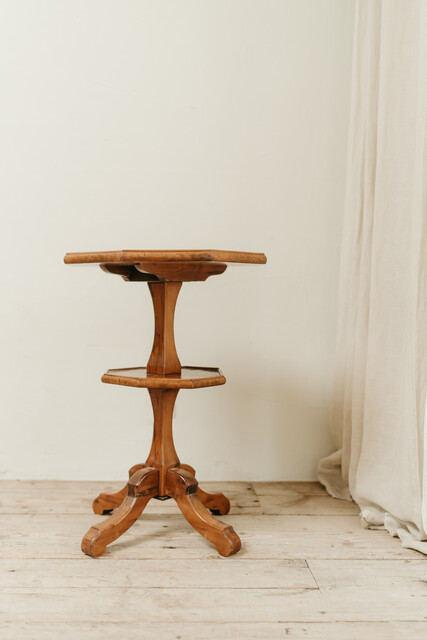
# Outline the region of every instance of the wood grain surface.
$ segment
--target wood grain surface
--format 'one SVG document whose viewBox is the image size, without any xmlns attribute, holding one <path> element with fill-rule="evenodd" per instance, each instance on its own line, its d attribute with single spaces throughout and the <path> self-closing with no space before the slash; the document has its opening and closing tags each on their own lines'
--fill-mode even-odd
<svg viewBox="0 0 427 640">
<path fill-rule="evenodd" d="M 343 502 L 349 509 L 338 508 L 318 483 L 203 483 L 210 492 L 224 491 L 230 498 L 232 515 L 223 516 L 226 523 L 240 530 L 245 545 L 237 555 L 222 559 L 185 521 L 173 500 L 165 502 L 149 501 L 143 516 L 124 536 L 111 543 L 104 555 L 94 561 L 81 554 L 78 542 L 79 532 L 90 524 L 90 498 L 103 487 L 117 492 L 121 483 L 1 481 L 0 486 L 0 509 L 2 513 L 2 543 L 0 550 L 0 637 L 4 640 L 50 640 L 63 639 L 106 640 L 134 636 L 150 640 L 241 640 L 285 640 L 423 640 L 427 637 L 426 602 L 427 591 L 425 558 L 416 552 L 402 547 L 400 541 L 383 531 L 362 529 L 355 504 Z M 286 504 L 286 514 L 270 514 L 272 504 L 281 509 Z"/>
<path fill-rule="evenodd" d="M 261 253 L 223 250 L 121 250 L 115 251 L 75 252 L 66 254 L 63 261 L 67 264 L 98 263 L 119 263 L 132 264 L 146 262 L 166 262 L 193 261 L 212 262 L 266 264 L 267 260 L 265 254 Z"/>
</svg>

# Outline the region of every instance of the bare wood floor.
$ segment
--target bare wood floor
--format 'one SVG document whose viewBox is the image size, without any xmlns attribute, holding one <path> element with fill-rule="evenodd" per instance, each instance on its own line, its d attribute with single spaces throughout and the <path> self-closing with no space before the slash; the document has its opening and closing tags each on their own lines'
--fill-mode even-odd
<svg viewBox="0 0 427 640">
<path fill-rule="evenodd" d="M 172 500 L 163 503 L 152 499 L 140 520 L 99 559 L 90 559 L 80 552 L 80 541 L 87 528 L 101 518 L 91 512 L 91 500 L 101 491 L 116 491 L 121 484 L 94 482 L 0 482 L 1 543 L 0 548 L 0 639 L 5 640 L 110 639 L 138 637 L 147 640 L 292 639 L 327 640 L 410 640 L 427 638 L 427 560 L 416 552 L 402 548 L 398 540 L 381 531 L 365 531 L 360 525 L 357 506 L 333 499 L 316 483 L 200 483 L 207 491 L 222 490 L 233 503 L 230 514 L 221 518 L 233 526 L 242 539 L 242 549 L 235 557 L 223 558 L 185 522 Z"/>
</svg>

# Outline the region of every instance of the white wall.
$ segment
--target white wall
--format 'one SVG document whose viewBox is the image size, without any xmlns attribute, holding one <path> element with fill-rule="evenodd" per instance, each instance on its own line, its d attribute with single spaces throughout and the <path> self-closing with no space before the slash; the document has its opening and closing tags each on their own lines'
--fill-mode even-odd
<svg viewBox="0 0 427 640">
<path fill-rule="evenodd" d="M 107 368 L 145 364 L 151 348 L 153 324 L 151 302 L 146 284 L 126 283 L 95 268 L 64 266 L 64 252 L 129 248 L 209 248 L 262 251 L 269 257 L 267 266 L 232 268 L 206 282 L 184 285 L 177 306 L 175 335 L 182 363 L 221 367 L 229 381 L 224 387 L 180 392 L 175 419 L 176 446 L 182 461 L 197 466 L 199 479 L 314 480 L 318 458 L 330 451 L 328 413 L 335 345 L 338 270 L 345 169 L 353 11 L 353 0 L 128 0 L 123 2 L 100 0 L 16 0 L 0 4 L 1 80 L 1 334 L 1 476 L 6 478 L 125 479 L 129 465 L 145 460 L 151 440 L 151 408 L 146 391 L 101 384 L 100 377 Z"/>
</svg>

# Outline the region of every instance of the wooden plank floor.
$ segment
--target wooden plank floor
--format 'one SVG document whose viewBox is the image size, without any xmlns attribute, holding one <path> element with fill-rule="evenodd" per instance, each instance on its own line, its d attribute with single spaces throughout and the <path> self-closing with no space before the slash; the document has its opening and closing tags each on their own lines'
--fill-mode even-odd
<svg viewBox="0 0 427 640">
<path fill-rule="evenodd" d="M 91 500 L 101 491 L 116 491 L 121 484 L 94 482 L 0 482 L 0 640 L 110 639 L 140 637 L 149 640 L 291 639 L 322 640 L 401 640 L 427 639 L 427 561 L 420 553 L 402 548 L 400 542 L 382 531 L 367 531 L 361 527 L 355 504 L 331 499 L 318 483 L 201 483 L 207 491 L 221 490 L 231 498 L 231 513 L 221 518 L 232 525 L 242 538 L 242 551 L 230 558 L 221 558 L 211 545 L 189 527 L 172 500 L 167 502 L 151 501 L 139 521 L 100 558 L 91 560 L 80 552 L 80 537 L 100 518 L 91 512 Z"/>
</svg>

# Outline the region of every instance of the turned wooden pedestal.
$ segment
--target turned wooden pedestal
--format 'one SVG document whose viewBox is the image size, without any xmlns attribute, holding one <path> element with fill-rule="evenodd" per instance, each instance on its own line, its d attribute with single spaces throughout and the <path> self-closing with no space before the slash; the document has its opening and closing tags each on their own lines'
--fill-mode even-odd
<svg viewBox="0 0 427 640">
<path fill-rule="evenodd" d="M 122 535 L 139 517 L 151 498 L 162 500 L 173 498 L 187 520 L 201 535 L 214 544 L 219 554 L 226 557 L 237 552 L 241 545 L 240 539 L 231 526 L 215 518 L 212 514 L 226 515 L 230 508 L 229 500 L 222 494 L 208 494 L 198 486 L 193 467 L 180 462 L 174 446 L 172 430 L 172 414 L 178 391 L 182 389 L 206 387 L 224 384 L 226 380 L 219 369 L 211 368 L 182 367 L 176 351 L 174 336 L 174 314 L 177 298 L 183 282 L 201 280 L 224 272 L 228 263 L 243 263 L 262 264 L 266 262 L 265 254 L 222 251 L 118 251 L 120 252 L 69 253 L 63 260 L 68 264 L 98 263 L 104 271 L 122 276 L 127 281 L 147 281 L 153 302 L 155 318 L 155 332 L 152 350 L 146 367 L 109 370 L 101 379 L 106 383 L 147 388 L 151 399 L 154 417 L 153 439 L 151 449 L 145 464 L 137 464 L 129 470 L 129 481 L 123 489 L 113 494 L 101 494 L 94 500 L 93 509 L 96 514 L 112 514 L 107 518 L 90 528 L 82 540 L 82 549 L 88 556 L 99 557 L 109 544 Z"/>
</svg>

